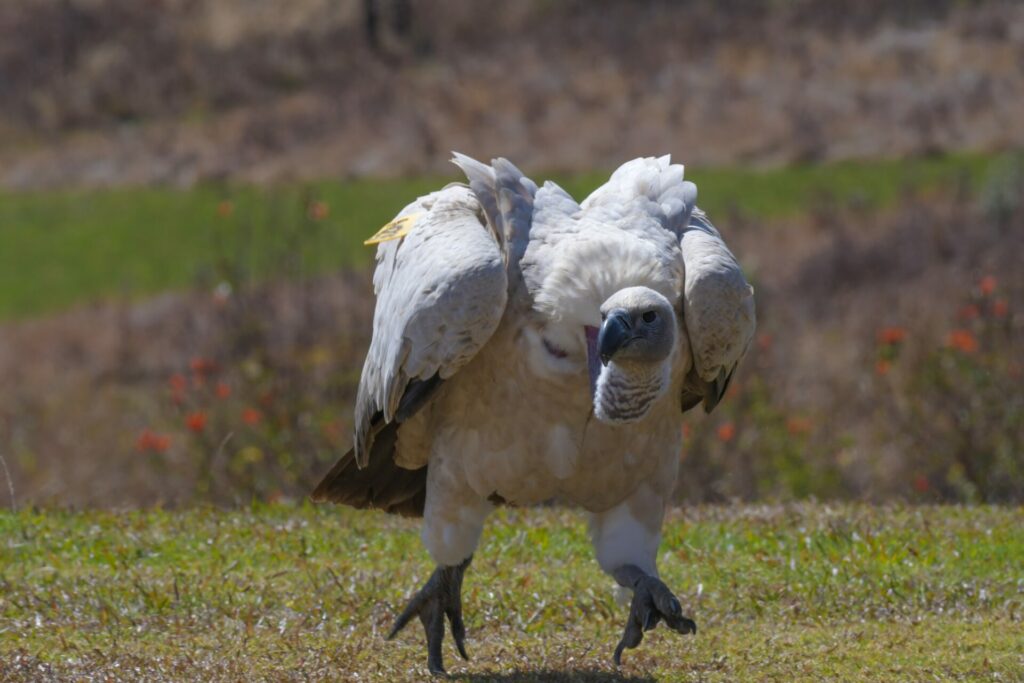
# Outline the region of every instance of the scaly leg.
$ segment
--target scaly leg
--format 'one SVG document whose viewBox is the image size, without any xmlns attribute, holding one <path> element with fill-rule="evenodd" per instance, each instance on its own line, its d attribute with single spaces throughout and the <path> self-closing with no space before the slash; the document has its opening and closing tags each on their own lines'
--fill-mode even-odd
<svg viewBox="0 0 1024 683">
<path fill-rule="evenodd" d="M 461 588 L 464 574 L 472 559 L 472 555 L 457 566 L 438 566 L 428 581 L 412 598 L 403 612 L 397 619 L 387 638 L 391 640 L 406 626 L 413 616 L 418 616 L 424 627 L 428 645 L 428 669 L 433 674 L 445 674 L 442 653 L 442 645 L 445 629 L 443 619 L 447 616 L 458 652 L 466 660 L 470 659 L 465 649 L 465 627 L 462 619 Z"/>
<path fill-rule="evenodd" d="M 412 598 L 392 629 L 388 639 L 395 637 L 414 616 L 418 616 L 424 627 L 427 639 L 428 667 L 432 674 L 445 673 L 442 654 L 446 616 L 459 654 L 468 660 L 465 646 L 465 628 L 462 616 L 461 590 L 464 574 L 471 561 L 480 537 L 484 521 L 494 505 L 472 493 L 457 476 L 452 476 L 453 468 L 446 468 L 444 459 L 431 461 L 428 475 L 422 538 L 437 567 L 427 582 Z M 455 467 L 454 472 L 459 473 L 461 468 Z"/>
<path fill-rule="evenodd" d="M 613 659 L 617 667 L 621 662 L 621 656 L 624 649 L 637 647 L 643 639 L 643 632 L 653 629 L 662 618 L 669 627 L 681 634 L 696 633 L 697 629 L 695 622 L 682 615 L 682 609 L 678 600 L 665 584 L 656 577 L 647 574 L 634 565 L 623 565 L 611 573 L 620 586 L 632 589 L 633 593 L 629 617 L 622 638 L 616 648 Z"/>
<path fill-rule="evenodd" d="M 629 499 L 606 511 L 591 516 L 591 534 L 598 561 L 604 571 L 611 575 L 619 585 L 632 591 L 631 609 L 622 638 L 615 650 L 613 659 L 616 665 L 620 664 L 624 649 L 637 647 L 642 640 L 644 632 L 653 629 L 662 619 L 671 628 L 680 633 L 696 633 L 696 623 L 683 616 L 680 602 L 657 576 L 656 558 L 664 509 L 664 499 L 644 484 Z"/>
</svg>

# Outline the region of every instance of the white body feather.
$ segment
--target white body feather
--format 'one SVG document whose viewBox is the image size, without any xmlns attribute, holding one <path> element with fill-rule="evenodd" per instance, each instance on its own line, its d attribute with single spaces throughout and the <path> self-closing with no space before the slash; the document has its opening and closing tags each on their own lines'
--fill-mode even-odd
<svg viewBox="0 0 1024 683">
<path fill-rule="evenodd" d="M 524 506 L 558 496 L 593 512 L 592 531 L 601 567 L 609 571 L 626 561 L 653 572 L 664 507 L 673 492 L 681 447 L 680 398 L 694 363 L 701 378 L 735 366 L 749 343 L 754 326 L 752 292 L 717 232 L 694 209 L 697 188 L 683 180 L 683 168 L 664 158 L 629 161 L 581 205 L 551 182 L 539 189 L 508 162 L 499 160 L 491 167 L 457 155 L 471 187 L 451 186 L 406 207 L 426 214 L 405 238 L 380 245 L 375 283 L 378 298 L 373 339 L 360 384 L 356 425 L 357 455 L 376 412 L 391 420 L 408 381 L 439 376 L 448 379 L 432 401 L 400 426 L 395 461 L 410 469 L 428 465 L 423 541 L 439 564 L 455 565 L 473 552 L 494 496 Z M 659 374 L 640 417 L 622 424 L 595 410 L 588 379 L 586 328 L 601 325 L 600 305 L 618 290 L 636 286 L 648 287 L 671 301 L 679 319 L 678 344 Z M 597 382 L 611 385 L 621 380 L 610 365 Z"/>
</svg>

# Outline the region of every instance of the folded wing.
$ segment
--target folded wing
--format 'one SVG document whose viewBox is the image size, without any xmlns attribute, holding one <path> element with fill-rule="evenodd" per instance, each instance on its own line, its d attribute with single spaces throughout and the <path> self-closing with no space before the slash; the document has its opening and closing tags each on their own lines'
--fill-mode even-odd
<svg viewBox="0 0 1024 683">
<path fill-rule="evenodd" d="M 371 344 L 365 361 L 356 400 L 354 446 L 332 469 L 313 493 L 313 500 L 327 500 L 363 507 L 375 507 L 406 514 L 420 514 L 426 470 L 406 470 L 394 463 L 398 427 L 431 400 L 445 379 L 450 378 L 473 357 L 495 332 L 506 306 L 508 285 L 504 239 L 492 226 L 472 189 L 461 185 L 450 185 L 407 206 L 395 220 L 403 218 L 401 236 L 379 243 L 373 287 L 377 296 Z"/>
<path fill-rule="evenodd" d="M 680 238 L 681 249 L 685 270 L 684 295 L 683 299 L 684 319 L 695 365 L 683 394 L 683 411 L 703 401 L 707 413 L 715 407 L 727 388 L 736 367 L 748 349 L 756 326 L 753 289 L 746 281 L 738 263 L 718 232 L 702 211 L 694 208 Z"/>
</svg>

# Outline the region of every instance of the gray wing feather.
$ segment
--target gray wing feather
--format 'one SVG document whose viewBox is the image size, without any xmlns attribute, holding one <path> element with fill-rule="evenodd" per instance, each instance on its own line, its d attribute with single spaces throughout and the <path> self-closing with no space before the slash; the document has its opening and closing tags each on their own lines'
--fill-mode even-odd
<svg viewBox="0 0 1024 683">
<path fill-rule="evenodd" d="M 744 277 L 737 261 L 717 231 L 701 210 L 695 209 L 681 237 L 681 248 L 685 269 L 684 300 L 684 318 L 690 340 L 696 372 L 702 381 L 714 383 L 724 372 L 726 381 L 749 347 L 756 325 L 753 290 Z"/>
<path fill-rule="evenodd" d="M 399 215 L 422 212 L 411 231 L 403 238 L 379 244 L 374 282 L 377 297 L 371 345 L 365 361 L 356 401 L 354 458 L 360 467 L 366 466 L 376 431 L 394 420 L 409 383 L 451 377 L 479 351 L 496 329 L 506 307 L 508 283 L 503 249 L 485 221 L 478 194 L 461 185 L 453 185 L 410 204 Z"/>
<path fill-rule="evenodd" d="M 470 187 L 482 206 L 489 223 L 507 247 L 509 264 L 515 264 L 525 251 L 530 238 L 535 196 L 538 190 L 536 184 L 522 173 L 515 165 L 503 158 L 493 159 L 491 167 L 469 157 L 455 152 L 452 161 L 466 174 Z"/>
</svg>

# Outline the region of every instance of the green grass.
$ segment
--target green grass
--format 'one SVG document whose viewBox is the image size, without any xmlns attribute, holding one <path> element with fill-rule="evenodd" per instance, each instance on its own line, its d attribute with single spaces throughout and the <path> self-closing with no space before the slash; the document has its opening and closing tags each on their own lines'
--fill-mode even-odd
<svg viewBox="0 0 1024 683">
<path fill-rule="evenodd" d="M 225 278 L 235 277 L 239 266 L 255 277 L 306 275 L 369 262 L 371 251 L 360 243 L 413 198 L 451 181 L 453 177 L 408 180 L 331 182 L 264 188 L 207 185 L 190 190 L 150 188 L 0 194 L 0 319 L 37 315 L 108 297 L 134 297 L 197 285 L 210 286 Z M 992 158 L 964 155 L 930 159 L 806 166 L 767 171 L 690 168 L 687 175 L 699 184 L 701 205 L 715 215 L 734 210 L 768 218 L 798 214 L 826 195 L 844 201 L 855 198 L 874 205 L 889 203 L 908 187 L 933 186 L 961 176 L 975 182 L 984 176 Z M 580 199 L 608 176 L 605 172 L 554 177 Z M 308 200 L 324 200 L 331 211 L 324 221 L 311 221 L 304 215 Z M 226 198 L 235 206 L 231 216 L 218 216 L 217 205 Z M 287 273 L 282 273 L 282 261 L 288 261 Z"/>
<path fill-rule="evenodd" d="M 701 629 L 697 636 L 681 636 L 658 628 L 625 657 L 620 680 L 609 661 L 626 615 L 592 557 L 581 515 L 558 509 L 499 512 L 490 520 L 463 589 L 471 662 L 458 660 L 449 640 L 445 646 L 446 662 L 457 680 L 730 681 L 1024 681 L 1024 512 L 1021 508 L 801 506 L 705 508 L 673 513 L 666 525 L 660 563 L 662 574 Z M 0 679 L 7 680 L 360 680 L 383 681 L 421 680 L 426 676 L 423 633 L 415 622 L 393 643 L 383 638 L 397 610 L 431 570 L 414 522 L 336 508 L 273 506 L 230 512 L 212 510 L 125 512 L 25 511 L 0 515 Z"/>
</svg>

